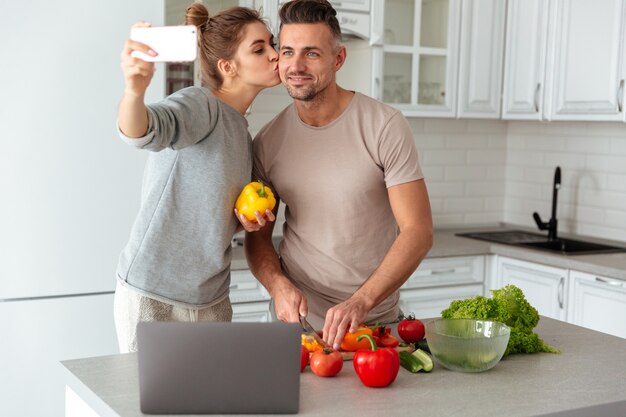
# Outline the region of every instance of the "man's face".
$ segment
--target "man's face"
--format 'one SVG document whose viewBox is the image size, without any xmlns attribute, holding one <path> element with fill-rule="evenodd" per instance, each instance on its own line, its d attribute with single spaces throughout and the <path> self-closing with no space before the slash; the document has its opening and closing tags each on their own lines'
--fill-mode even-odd
<svg viewBox="0 0 626 417">
<path fill-rule="evenodd" d="M 341 66 L 345 58 L 345 49 L 337 44 L 333 38 L 330 30 L 323 22 L 313 24 L 284 24 L 280 32 L 279 71 L 281 80 L 291 97 L 297 100 L 311 101 L 330 86 L 335 84 L 335 73 Z"/>
</svg>

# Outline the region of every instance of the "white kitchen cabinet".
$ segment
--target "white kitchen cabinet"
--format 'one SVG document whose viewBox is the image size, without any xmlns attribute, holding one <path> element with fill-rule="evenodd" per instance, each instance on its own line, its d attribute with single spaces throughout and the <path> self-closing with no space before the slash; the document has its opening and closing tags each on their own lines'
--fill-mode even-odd
<svg viewBox="0 0 626 417">
<path fill-rule="evenodd" d="M 409 278 L 400 289 L 400 307 L 404 314 L 413 313 L 417 318 L 435 317 L 439 316 L 442 310 L 450 306 L 451 301 L 484 294 L 485 262 L 485 256 L 463 256 L 459 257 L 431 258 L 424 259 L 418 268 Z"/>
<path fill-rule="evenodd" d="M 552 77 L 550 96 L 551 100 L 550 120 L 585 120 L 624 121 L 623 101 L 624 93 L 624 62 L 623 64 L 625 2 L 621 0 L 596 0 L 592 2 L 585 0 L 554 1 L 554 52 L 553 60 L 548 61 L 548 70 Z"/>
<path fill-rule="evenodd" d="M 624 39 L 625 5 L 623 0 L 602 0 L 591 2 L 584 0 L 509 0 L 503 98 L 504 104 L 503 119 L 597 121 L 625 121 L 623 108 L 625 68 L 624 61 Z"/>
<path fill-rule="evenodd" d="M 373 9 L 373 80 L 372 91 L 374 97 L 398 108 L 407 116 L 427 117 L 500 118 L 500 105 L 505 17 L 505 2 L 498 0 L 414 0 L 385 0 L 381 9 Z"/>
<path fill-rule="evenodd" d="M 463 0 L 462 5 L 462 11 L 458 97 L 458 108 L 457 117 L 464 118 L 500 119 L 502 69 L 504 46 L 504 33 L 506 2 L 501 0 Z"/>
<path fill-rule="evenodd" d="M 232 322 L 271 322 L 270 307 L 270 301 L 257 301 L 259 302 L 235 303 L 232 304 L 233 312 Z"/>
<path fill-rule="evenodd" d="M 374 45 L 372 70 L 374 79 L 372 93 L 374 97 L 396 107 L 408 116 L 451 117 L 456 116 L 456 102 L 461 4 L 460 0 L 384 0 L 382 8 L 373 10 L 373 33 L 379 35 L 371 38 Z"/>
<path fill-rule="evenodd" d="M 567 271 L 568 270 L 499 256 L 496 261 L 497 278 L 500 282 L 499 287 L 513 284 L 522 290 L 529 303 L 536 308 L 541 315 L 565 321 L 567 317 Z"/>
<path fill-rule="evenodd" d="M 242 321 L 249 322 L 266 322 L 270 321 L 269 306 L 270 295 L 267 291 L 253 275 L 249 270 L 233 270 L 231 273 L 230 296 L 233 310 L 233 321 L 238 322 Z"/>
<path fill-rule="evenodd" d="M 481 283 L 477 285 L 469 285 L 450 287 L 434 288 L 412 289 L 402 289 L 400 292 L 400 308 L 405 315 L 414 314 L 416 318 L 425 318 L 438 317 L 441 315 L 441 311 L 449 307 L 452 301 L 472 297 L 479 295 L 483 295 L 483 287 Z"/>
<path fill-rule="evenodd" d="M 113 293 L 106 294 L 26 300 L 0 303 L 0 332 L 2 339 L 0 346 L 0 390 L 3 394 L 0 406 L 0 416 L 63 416 L 64 402 L 64 385 L 62 369 L 59 361 L 69 359 L 115 354 L 119 353 L 113 318 Z"/>
<path fill-rule="evenodd" d="M 626 281 L 609 278 L 571 270 L 569 276 L 570 284 L 569 297 L 568 321 L 571 323 L 624 338 L 626 338 L 626 295 Z"/>
<path fill-rule="evenodd" d="M 512 120 L 543 120 L 543 95 L 545 87 L 545 75 L 547 52 L 549 0 L 509 0 L 507 18 L 504 75 L 503 101 L 502 118 Z"/>
</svg>

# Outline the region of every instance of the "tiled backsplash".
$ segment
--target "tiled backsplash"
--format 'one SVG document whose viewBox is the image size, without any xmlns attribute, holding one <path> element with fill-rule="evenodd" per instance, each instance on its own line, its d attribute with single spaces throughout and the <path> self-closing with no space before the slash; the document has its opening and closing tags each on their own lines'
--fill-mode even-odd
<svg viewBox="0 0 626 417">
<path fill-rule="evenodd" d="M 409 122 L 412 128 L 429 191 L 435 227 L 488 224 L 503 222 L 536 227 L 531 214 L 536 210 L 546 221 L 550 216 L 553 177 L 556 165 L 562 168 L 562 186 L 559 191 L 558 208 L 559 231 L 611 239 L 626 241 L 626 124 L 608 123 L 509 122 L 497 120 L 463 120 L 410 118 Z M 263 92 L 255 102 L 249 117 L 250 129 L 253 135 L 282 108 L 291 102 L 281 85 Z"/>
</svg>

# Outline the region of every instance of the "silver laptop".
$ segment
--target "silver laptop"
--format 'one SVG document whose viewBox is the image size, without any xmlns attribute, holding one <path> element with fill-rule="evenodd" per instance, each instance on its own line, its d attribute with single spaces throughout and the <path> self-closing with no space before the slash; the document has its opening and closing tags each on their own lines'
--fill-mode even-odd
<svg viewBox="0 0 626 417">
<path fill-rule="evenodd" d="M 140 408 L 144 414 L 286 414 L 298 412 L 300 379 L 300 340 L 301 328 L 299 324 L 278 322 L 273 323 L 173 322 L 140 322 L 137 329 L 140 397 Z"/>
</svg>

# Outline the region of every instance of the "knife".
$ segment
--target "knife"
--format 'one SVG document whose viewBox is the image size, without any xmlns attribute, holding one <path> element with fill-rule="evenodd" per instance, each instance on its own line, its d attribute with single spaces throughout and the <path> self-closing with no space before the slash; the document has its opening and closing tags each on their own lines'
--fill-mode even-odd
<svg viewBox="0 0 626 417">
<path fill-rule="evenodd" d="M 307 321 L 305 316 L 301 316 L 299 317 L 300 323 L 305 333 L 309 334 L 322 346 L 326 347 L 327 345 L 311 325 L 308 321 Z"/>
</svg>

